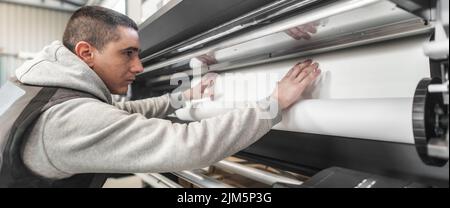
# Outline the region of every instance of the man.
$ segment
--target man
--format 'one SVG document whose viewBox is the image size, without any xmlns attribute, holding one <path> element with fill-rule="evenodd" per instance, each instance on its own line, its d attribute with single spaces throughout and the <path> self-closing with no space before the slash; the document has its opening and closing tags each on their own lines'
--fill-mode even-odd
<svg viewBox="0 0 450 208">
<path fill-rule="evenodd" d="M 286 109 L 299 100 L 303 90 L 321 74 L 318 65 L 309 61 L 296 65 L 279 83 L 271 98 L 272 102 L 277 102 L 280 107 L 275 118 L 267 119 L 262 116 L 265 110 L 255 103 L 252 108 L 238 109 L 218 117 L 188 124 L 174 124 L 169 121 L 160 119 L 174 112 L 171 103 L 176 102 L 168 95 L 139 101 L 120 103 L 112 103 L 111 94 L 127 94 L 128 87 L 143 70 L 138 54 L 140 46 L 137 26 L 131 19 L 114 11 L 99 7 L 83 7 L 74 13 L 67 25 L 62 43 L 56 42 L 48 46 L 33 60 L 26 63 L 16 71 L 16 78 L 25 85 L 65 88 L 83 92 L 93 96 L 68 100 L 50 108 L 41 114 L 28 134 L 22 153 L 23 163 L 33 174 L 46 179 L 57 180 L 69 178 L 77 174 L 92 173 L 120 173 L 171 172 L 206 167 L 236 153 L 252 144 L 264 135 L 276 124 L 281 121 L 281 111 Z M 190 89 L 182 94 L 183 99 L 196 99 Z M 197 87 L 203 91 L 209 81 Z"/>
</svg>

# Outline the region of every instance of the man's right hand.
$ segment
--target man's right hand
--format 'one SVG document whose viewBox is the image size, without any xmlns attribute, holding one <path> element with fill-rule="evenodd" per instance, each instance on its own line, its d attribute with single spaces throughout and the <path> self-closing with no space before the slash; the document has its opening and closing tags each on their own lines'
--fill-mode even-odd
<svg viewBox="0 0 450 208">
<path fill-rule="evenodd" d="M 279 105 L 283 111 L 287 109 L 297 102 L 298 102 L 306 88 L 310 85 L 317 79 L 321 72 L 319 68 L 319 63 L 315 63 L 311 60 L 307 60 L 298 64 L 291 69 L 282 80 L 278 83 L 277 87 L 271 96 L 278 101 Z"/>
</svg>

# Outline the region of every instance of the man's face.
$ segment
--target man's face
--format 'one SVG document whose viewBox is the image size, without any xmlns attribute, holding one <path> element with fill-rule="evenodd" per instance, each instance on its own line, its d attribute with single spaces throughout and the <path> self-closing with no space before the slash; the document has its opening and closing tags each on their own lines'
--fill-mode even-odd
<svg viewBox="0 0 450 208">
<path fill-rule="evenodd" d="M 93 69 L 104 82 L 112 94 L 120 94 L 122 95 L 127 93 L 129 85 L 135 80 L 137 74 L 143 72 L 143 67 L 140 61 L 139 56 L 140 45 L 138 33 L 134 29 L 120 26 L 116 29 L 121 38 L 117 41 L 112 41 L 106 44 L 101 52 L 97 50 L 94 52 Z"/>
</svg>

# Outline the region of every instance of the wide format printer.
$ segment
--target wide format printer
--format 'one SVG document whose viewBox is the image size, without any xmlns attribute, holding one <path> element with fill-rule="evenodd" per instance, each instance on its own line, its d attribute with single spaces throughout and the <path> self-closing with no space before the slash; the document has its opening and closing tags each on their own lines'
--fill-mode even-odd
<svg viewBox="0 0 450 208">
<path fill-rule="evenodd" d="M 188 105 L 171 116 L 174 122 L 190 122 L 221 115 L 233 109 L 237 103 L 262 99 L 270 95 L 277 82 L 297 62 L 311 58 L 320 63 L 323 74 L 306 93 L 303 100 L 284 113 L 282 122 L 258 142 L 236 156 L 309 176 L 313 176 L 330 167 L 340 167 L 334 172 L 346 173 L 350 170 L 418 183 L 430 186 L 448 187 L 449 174 L 448 159 L 448 101 L 448 1 L 389 0 L 277 0 L 215 0 L 173 0 L 142 24 L 139 33 L 143 50 L 141 56 L 145 69 L 132 86 L 132 99 L 142 99 L 161 95 L 183 87 L 183 79 L 196 83 L 202 75 L 209 73 L 219 73 L 215 88 L 216 100 L 205 99 Z M 358 185 L 366 183 L 374 185 L 375 181 L 365 180 Z"/>
</svg>

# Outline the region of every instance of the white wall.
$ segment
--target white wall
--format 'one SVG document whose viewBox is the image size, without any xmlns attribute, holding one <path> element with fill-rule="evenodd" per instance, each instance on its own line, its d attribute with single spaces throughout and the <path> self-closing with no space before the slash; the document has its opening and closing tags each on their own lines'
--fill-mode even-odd
<svg viewBox="0 0 450 208">
<path fill-rule="evenodd" d="M 4 83 L 14 70 L 24 62 L 24 60 L 12 56 L 20 52 L 37 53 L 46 45 L 55 40 L 61 40 L 65 26 L 70 17 L 71 13 L 33 7 L 0 2 L 0 47 L 3 52 L 11 55 L 0 55 L 0 86 Z"/>
</svg>

